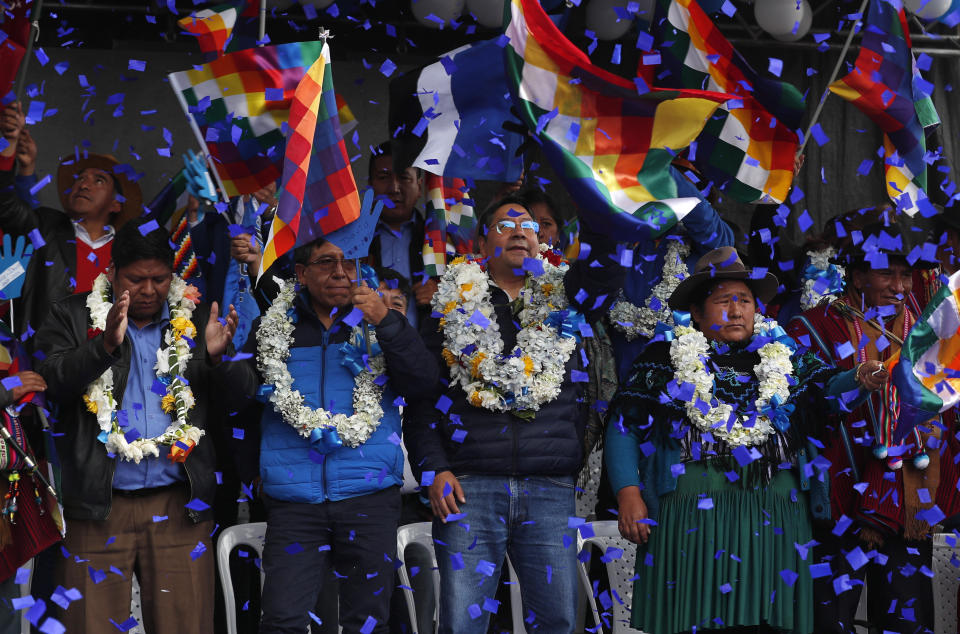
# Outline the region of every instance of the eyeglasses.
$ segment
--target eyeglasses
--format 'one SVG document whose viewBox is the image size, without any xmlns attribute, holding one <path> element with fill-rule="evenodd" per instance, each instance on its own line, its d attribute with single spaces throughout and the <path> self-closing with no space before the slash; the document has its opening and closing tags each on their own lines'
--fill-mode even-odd
<svg viewBox="0 0 960 634">
<path fill-rule="evenodd" d="M 496 223 L 495 227 L 498 233 L 501 234 L 517 229 L 517 222 L 510 220 L 501 220 Z M 536 221 L 530 220 L 520 222 L 520 228 L 526 232 L 530 232 L 535 234 L 539 232 L 540 225 Z"/>
<path fill-rule="evenodd" d="M 345 258 L 338 258 L 330 256 L 317 258 L 317 259 L 306 264 L 307 267 L 316 265 L 321 272 L 330 273 L 336 270 L 338 266 L 345 271 L 347 270 L 346 262 L 349 261 Z"/>
</svg>

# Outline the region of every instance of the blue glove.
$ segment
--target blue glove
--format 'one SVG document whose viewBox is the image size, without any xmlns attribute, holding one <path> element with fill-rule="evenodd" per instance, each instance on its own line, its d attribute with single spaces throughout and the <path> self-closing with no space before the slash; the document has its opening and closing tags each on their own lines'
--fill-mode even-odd
<svg viewBox="0 0 960 634">
<path fill-rule="evenodd" d="M 184 174 L 186 178 L 187 193 L 198 199 L 204 199 L 212 202 L 216 202 L 216 194 L 215 194 L 212 181 L 208 173 L 204 160 L 195 154 L 192 150 L 188 150 L 187 154 L 183 155 L 184 169 Z"/>
<path fill-rule="evenodd" d="M 0 251 L 0 299 L 8 300 L 19 297 L 24 283 L 26 268 L 33 252 L 33 244 L 28 244 L 25 236 L 18 236 L 14 247 L 11 243 L 11 234 L 4 234 L 2 244 L 2 251 Z"/>
</svg>

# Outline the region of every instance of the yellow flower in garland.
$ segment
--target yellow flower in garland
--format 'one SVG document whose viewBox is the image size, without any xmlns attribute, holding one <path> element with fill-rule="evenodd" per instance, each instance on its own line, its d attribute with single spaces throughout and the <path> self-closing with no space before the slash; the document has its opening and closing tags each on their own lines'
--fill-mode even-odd
<svg viewBox="0 0 960 634">
<path fill-rule="evenodd" d="M 170 413 L 174 410 L 175 404 L 175 399 L 172 393 L 169 392 L 163 396 L 161 400 L 161 406 L 162 410 L 166 413 Z"/>
<path fill-rule="evenodd" d="M 179 339 L 185 335 L 189 338 L 194 339 L 197 333 L 196 328 L 192 321 L 184 317 L 177 317 L 171 320 L 170 324 L 174 334 L 175 338 Z"/>
<path fill-rule="evenodd" d="M 468 282 L 461 285 L 460 290 L 460 296 L 461 300 L 466 300 L 465 294 L 472 290 L 474 284 Z M 448 302 L 447 307 L 451 304 L 456 306 L 456 302 Z"/>
<path fill-rule="evenodd" d="M 544 296 L 548 296 L 552 293 L 554 289 L 554 285 L 548 282 L 547 283 L 543 283 L 540 287 L 544 295 Z"/>
<path fill-rule="evenodd" d="M 444 348 L 441 353 L 448 366 L 454 366 L 457 362 L 457 358 L 448 348 Z"/>
<path fill-rule="evenodd" d="M 477 407 L 482 407 L 482 400 L 480 395 L 478 391 L 474 391 L 470 396 L 470 402 L 472 406 Z"/>
<path fill-rule="evenodd" d="M 483 378 L 481 373 L 479 367 L 482 362 L 487 356 L 482 352 L 477 354 L 471 362 L 471 374 L 474 378 L 481 379 Z"/>
<path fill-rule="evenodd" d="M 86 405 L 87 411 L 94 414 L 98 414 L 98 407 L 95 401 L 94 401 L 85 393 L 82 398 Z"/>
<path fill-rule="evenodd" d="M 532 358 L 528 356 L 523 356 L 524 368 L 524 372 L 526 376 L 531 376 L 533 372 L 534 366 Z"/>
<path fill-rule="evenodd" d="M 445 315 L 457 307 L 457 302 L 451 301 L 445 304 L 441 312 Z"/>
</svg>

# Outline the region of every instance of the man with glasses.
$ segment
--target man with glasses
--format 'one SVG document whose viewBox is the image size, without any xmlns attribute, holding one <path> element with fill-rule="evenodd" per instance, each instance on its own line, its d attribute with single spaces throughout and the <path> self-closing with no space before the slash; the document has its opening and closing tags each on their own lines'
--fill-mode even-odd
<svg viewBox="0 0 960 634">
<path fill-rule="evenodd" d="M 586 324 L 607 308 L 622 280 L 623 270 L 611 255 L 615 245 L 601 236 L 582 234 L 585 256 L 564 272 L 541 255 L 537 226 L 520 196 L 509 196 L 494 203 L 479 218 L 478 246 L 483 259 L 477 263 L 453 261 L 441 279 L 433 314 L 421 329 L 430 350 L 448 371 L 429 397 L 417 403 L 403 423 L 412 468 L 428 491 L 434 516 L 433 535 L 441 579 L 440 632 L 463 634 L 486 632 L 489 615 L 497 610 L 496 591 L 506 553 L 517 570 L 526 613 L 533 615 L 530 629 L 560 634 L 574 630 L 576 613 L 576 539 L 568 518 L 575 515 L 575 478 L 582 461 L 587 408 L 582 397 L 585 365 L 581 338 L 593 335 Z M 552 386 L 535 404 L 527 399 L 546 385 L 537 380 L 549 373 L 556 377 Z M 507 393 L 508 382 L 517 388 Z"/>
<path fill-rule="evenodd" d="M 327 583 L 340 584 L 340 625 L 345 632 L 386 632 L 392 590 L 403 464 L 399 407 L 407 400 L 422 398 L 437 379 L 438 369 L 415 330 L 398 311 L 388 309 L 376 290 L 352 279 L 357 262 L 344 259 L 343 251 L 332 242 L 319 239 L 295 251 L 295 274 L 301 290 L 282 289 L 271 309 L 255 323 L 244 351 L 257 357 L 234 362 L 242 371 L 231 375 L 234 389 L 250 398 L 257 394 L 268 401 L 263 412 L 260 468 L 268 519 L 263 561 L 262 633 L 305 632 L 318 597 Z M 361 321 L 371 325 L 372 347 L 367 347 Z"/>
</svg>

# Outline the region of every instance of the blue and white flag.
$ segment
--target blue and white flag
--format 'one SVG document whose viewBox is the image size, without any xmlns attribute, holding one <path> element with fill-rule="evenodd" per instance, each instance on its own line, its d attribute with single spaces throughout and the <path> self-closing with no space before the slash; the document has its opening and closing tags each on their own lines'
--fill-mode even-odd
<svg viewBox="0 0 960 634">
<path fill-rule="evenodd" d="M 510 182 L 520 179 L 523 170 L 522 157 L 516 155 L 525 137 L 519 133 L 506 130 L 502 124 L 511 121 L 520 122 L 510 112 L 512 100 L 504 66 L 502 45 L 495 39 L 461 47 L 442 56 L 438 61 L 395 78 L 390 85 L 389 123 L 393 146 L 392 152 L 395 168 L 419 167 L 431 173 L 450 177 Z"/>
</svg>

